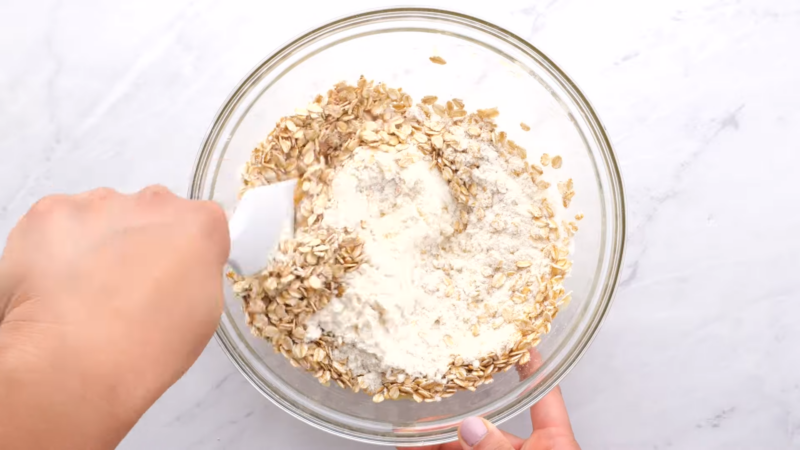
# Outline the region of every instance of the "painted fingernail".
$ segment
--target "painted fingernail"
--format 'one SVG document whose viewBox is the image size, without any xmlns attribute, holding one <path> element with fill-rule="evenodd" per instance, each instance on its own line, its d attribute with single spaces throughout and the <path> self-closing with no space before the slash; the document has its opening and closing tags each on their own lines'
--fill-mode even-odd
<svg viewBox="0 0 800 450">
<path fill-rule="evenodd" d="M 464 420 L 461 426 L 461 438 L 471 447 L 472 447 L 479 443 L 484 437 L 488 431 L 483 421 L 477 417 L 471 417 L 465 420 Z"/>
</svg>

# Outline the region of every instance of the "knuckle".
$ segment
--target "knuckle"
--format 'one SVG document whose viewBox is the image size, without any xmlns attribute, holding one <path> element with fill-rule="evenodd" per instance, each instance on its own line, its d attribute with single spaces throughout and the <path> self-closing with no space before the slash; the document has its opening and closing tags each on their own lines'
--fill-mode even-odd
<svg viewBox="0 0 800 450">
<path fill-rule="evenodd" d="M 92 195 L 98 197 L 108 197 L 117 194 L 117 191 L 111 188 L 107 187 L 100 187 L 90 191 L 90 195 Z"/>
<path fill-rule="evenodd" d="M 136 203 L 146 210 L 157 210 L 161 211 L 165 208 L 174 209 L 172 203 L 179 199 L 179 197 L 175 196 L 169 189 L 162 185 L 154 185 L 144 188 L 133 196 Z"/>
<path fill-rule="evenodd" d="M 90 191 L 85 194 L 86 198 L 93 201 L 104 200 L 109 199 L 120 194 L 116 190 L 106 187 L 100 187 L 102 188 L 97 188 Z"/>
<path fill-rule="evenodd" d="M 141 190 L 139 194 L 142 196 L 152 198 L 156 198 L 175 197 L 170 190 L 166 187 L 162 185 L 151 185 Z"/>
<path fill-rule="evenodd" d="M 69 201 L 68 197 L 63 195 L 49 195 L 37 201 L 30 209 L 29 214 L 35 216 L 52 214 L 65 208 Z"/>
</svg>

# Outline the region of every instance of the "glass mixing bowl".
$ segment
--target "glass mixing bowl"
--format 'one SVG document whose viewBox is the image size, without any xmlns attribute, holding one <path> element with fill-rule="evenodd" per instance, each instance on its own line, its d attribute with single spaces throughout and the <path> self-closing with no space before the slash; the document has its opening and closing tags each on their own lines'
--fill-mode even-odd
<svg viewBox="0 0 800 450">
<path fill-rule="evenodd" d="M 369 396 L 321 385 L 313 376 L 292 367 L 284 357 L 273 352 L 270 344 L 251 335 L 246 326 L 240 303 L 227 286 L 225 308 L 216 337 L 239 370 L 258 391 L 288 413 L 316 427 L 347 438 L 377 444 L 405 446 L 435 444 L 456 439 L 457 425 L 466 417 L 479 415 L 499 424 L 538 401 L 566 375 L 587 348 L 609 308 L 621 266 L 625 226 L 624 203 L 620 173 L 608 138 L 595 112 L 573 82 L 550 59 L 526 41 L 490 23 L 458 13 L 430 9 L 400 8 L 369 12 L 337 20 L 297 38 L 264 60 L 242 81 L 219 112 L 203 144 L 191 184 L 189 198 L 217 200 L 229 213 L 235 207 L 240 184 L 239 172 L 254 146 L 266 136 L 280 117 L 289 115 L 341 80 L 355 83 L 360 75 L 404 89 L 418 101 L 425 95 L 464 99 L 468 109 L 499 107 L 498 124 L 536 160 L 543 152 L 563 156 L 564 167 L 551 173 L 555 180 L 573 177 L 577 194 L 568 211 L 585 215 L 575 240 L 574 266 L 565 286 L 574 300 L 556 317 L 551 331 L 538 346 L 542 365 L 524 377 L 513 371 L 497 375 L 493 384 L 481 386 L 476 392 L 463 392 L 440 402 L 385 401 L 376 405 Z M 428 57 L 437 55 L 446 59 L 447 65 L 432 64 Z M 528 133 L 521 130 L 520 121 L 532 127 Z"/>
</svg>

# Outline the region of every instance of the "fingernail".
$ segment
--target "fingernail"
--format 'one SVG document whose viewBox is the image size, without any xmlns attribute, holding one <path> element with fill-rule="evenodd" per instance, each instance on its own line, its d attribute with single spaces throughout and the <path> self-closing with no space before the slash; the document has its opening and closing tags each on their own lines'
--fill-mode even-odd
<svg viewBox="0 0 800 450">
<path fill-rule="evenodd" d="M 471 417 L 465 420 L 464 420 L 461 426 L 461 438 L 471 447 L 472 447 L 479 443 L 487 433 L 488 431 L 483 421 L 477 417 Z"/>
</svg>

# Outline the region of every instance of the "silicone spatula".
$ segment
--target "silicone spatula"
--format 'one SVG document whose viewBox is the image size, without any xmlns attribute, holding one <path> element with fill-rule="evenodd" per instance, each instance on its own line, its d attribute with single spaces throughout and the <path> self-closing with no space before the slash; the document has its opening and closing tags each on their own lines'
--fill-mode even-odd
<svg viewBox="0 0 800 450">
<path fill-rule="evenodd" d="M 231 249 L 228 263 L 237 273 L 247 276 L 255 274 L 265 269 L 271 256 L 276 250 L 281 238 L 293 236 L 294 230 L 294 195 L 296 180 L 290 180 L 251 189 L 244 194 L 229 221 L 229 229 L 231 241 Z"/>
</svg>

